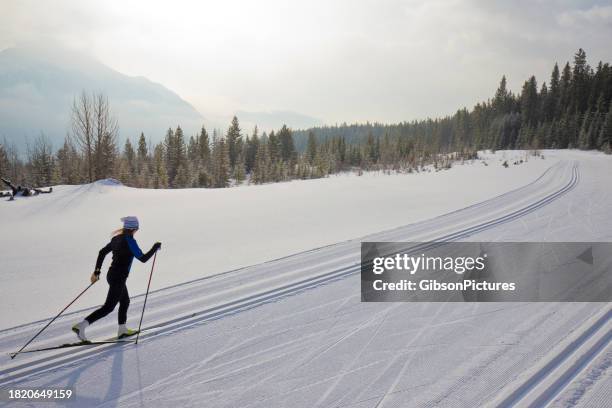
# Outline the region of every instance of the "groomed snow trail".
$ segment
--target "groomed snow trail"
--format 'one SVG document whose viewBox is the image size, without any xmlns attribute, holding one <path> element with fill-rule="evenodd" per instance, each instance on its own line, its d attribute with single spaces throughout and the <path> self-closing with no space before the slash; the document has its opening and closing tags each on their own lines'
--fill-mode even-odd
<svg viewBox="0 0 612 408">
<path fill-rule="evenodd" d="M 1 361 L 0 387 L 75 387 L 80 404 L 88 406 L 184 406 L 297 407 L 476 406 L 483 405 L 520 406 L 534 400 L 554 406 L 579 405 L 600 400 L 610 380 L 609 304 L 514 303 L 480 304 L 407 303 L 371 304 L 359 302 L 359 244 L 362 240 L 377 241 L 477 240 L 574 240 L 603 241 L 611 239 L 612 223 L 607 219 L 612 210 L 611 191 L 603 189 L 598 176 L 612 170 L 609 158 L 600 156 L 587 160 L 577 153 L 575 159 L 559 161 L 529 184 L 495 198 L 433 219 L 161 290 L 150 295 L 141 344 L 104 346 L 88 349 L 23 355 L 12 361 Z M 5 353 L 16 350 L 42 323 L 36 322 L 0 332 L 0 350 Z M 66 329 L 86 311 L 78 311 L 62 318 L 48 330 L 38 347 L 72 340 Z M 104 338 L 115 329 L 113 319 L 106 319 L 90 329 L 91 338 Z M 131 311 L 140 309 L 142 298 L 134 298 Z"/>
</svg>

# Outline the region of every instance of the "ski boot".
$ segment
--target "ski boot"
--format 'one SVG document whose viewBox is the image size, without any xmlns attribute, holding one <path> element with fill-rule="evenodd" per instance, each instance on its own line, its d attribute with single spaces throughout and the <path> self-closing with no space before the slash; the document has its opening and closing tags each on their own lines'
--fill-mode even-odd
<svg viewBox="0 0 612 408">
<path fill-rule="evenodd" d="M 138 334 L 138 332 L 140 331 L 127 328 L 125 324 L 121 324 L 123 325 L 119 325 L 117 339 L 121 339 L 132 336 Z"/>
</svg>

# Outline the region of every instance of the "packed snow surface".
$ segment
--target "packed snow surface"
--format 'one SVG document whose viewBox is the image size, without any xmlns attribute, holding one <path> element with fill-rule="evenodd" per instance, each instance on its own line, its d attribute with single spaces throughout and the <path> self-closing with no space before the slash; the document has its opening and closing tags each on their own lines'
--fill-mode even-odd
<svg viewBox="0 0 612 408">
<path fill-rule="evenodd" d="M 535 156 L 518 166 L 512 163 L 525 157 L 525 152 L 497 152 L 477 161 L 455 166 L 449 171 L 401 175 L 344 175 L 317 180 L 217 190 L 142 191 L 114 185 L 59 186 L 53 194 L 0 204 L 0 219 L 5 230 L 0 243 L 4 249 L 1 276 L 2 327 L 20 326 L 0 331 L 0 353 L 15 351 L 44 324 L 33 320 L 51 316 L 86 285 L 97 253 L 122 215 L 138 215 L 143 226 L 136 238 L 145 250 L 157 239 L 165 243 L 157 261 L 141 343 L 19 355 L 14 361 L 1 356 L 0 387 L 74 387 L 79 406 L 350 407 L 514 406 L 531 397 L 556 406 L 606 406 L 610 400 L 610 305 L 605 303 L 361 303 L 359 287 L 359 241 L 428 241 L 448 236 L 473 241 L 612 241 L 612 157 L 600 153 L 544 150 L 544 159 Z M 73 341 L 69 327 L 103 299 L 107 285 L 99 283 L 69 313 L 54 323 L 34 345 L 40 347 Z M 132 294 L 143 293 L 150 265 L 134 265 L 128 284 Z M 89 337 L 100 339 L 111 337 L 116 329 L 114 313 L 90 327 Z M 136 326 L 143 296 L 132 299 L 128 325 Z M 583 353 L 582 365 L 570 364 L 575 349 Z M 556 375 L 568 381 L 548 384 L 545 380 Z"/>
</svg>

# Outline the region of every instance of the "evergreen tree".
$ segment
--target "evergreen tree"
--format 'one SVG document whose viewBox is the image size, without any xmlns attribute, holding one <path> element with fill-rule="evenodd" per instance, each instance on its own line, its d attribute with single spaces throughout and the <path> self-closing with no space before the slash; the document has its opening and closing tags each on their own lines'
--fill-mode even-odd
<svg viewBox="0 0 612 408">
<path fill-rule="evenodd" d="M 269 135 L 267 144 L 269 159 L 271 163 L 275 163 L 277 161 L 281 158 L 280 152 L 281 148 L 280 147 L 280 142 L 276 136 L 274 131 L 271 131 Z"/>
<path fill-rule="evenodd" d="M 256 184 L 261 184 L 269 181 L 268 166 L 270 161 L 270 157 L 268 151 L 268 146 L 265 136 L 260 143 L 256 152 L 256 156 L 253 168 L 252 176 L 251 181 Z"/>
<path fill-rule="evenodd" d="M 217 188 L 224 188 L 229 186 L 229 178 L 231 170 L 229 160 L 229 150 L 228 145 L 222 136 L 213 143 L 213 154 L 214 158 L 213 165 L 213 186 Z"/>
<path fill-rule="evenodd" d="M 84 180 L 80 173 L 80 167 L 81 159 L 74 145 L 73 145 L 68 137 L 66 137 L 63 146 L 56 152 L 56 160 L 60 182 L 63 184 L 77 184 Z"/>
<path fill-rule="evenodd" d="M 209 163 L 210 159 L 210 142 L 208 134 L 206 130 L 203 126 L 197 140 L 198 152 L 198 158 L 205 167 Z"/>
<path fill-rule="evenodd" d="M 284 162 L 289 163 L 293 163 L 296 161 L 297 155 L 294 144 L 291 130 L 284 124 L 278 134 L 278 139 L 280 143 L 280 148 L 281 158 Z"/>
<path fill-rule="evenodd" d="M 100 141 L 96 143 L 95 155 L 96 159 L 95 166 L 95 174 L 97 179 L 103 179 L 113 177 L 114 173 L 115 162 L 117 157 L 117 148 L 114 141 L 114 135 L 107 133 L 102 136 Z"/>
<path fill-rule="evenodd" d="M 37 186 L 47 186 L 51 184 L 55 168 L 54 154 L 53 153 L 51 143 L 43 133 L 35 140 L 33 148 L 28 150 L 28 166 L 30 169 L 30 182 Z"/>
<path fill-rule="evenodd" d="M 163 144 L 159 144 L 154 149 L 153 164 L 154 168 L 153 171 L 151 184 L 153 188 L 160 189 L 165 189 L 169 187 L 169 177 L 167 171 L 166 164 L 167 162 L 165 148 Z"/>
<path fill-rule="evenodd" d="M 379 142 L 378 137 L 375 141 L 373 134 L 369 133 L 367 138 L 366 147 L 366 156 L 370 164 L 377 164 L 379 155 Z"/>
<path fill-rule="evenodd" d="M 579 133 L 578 138 L 578 147 L 581 149 L 591 149 L 593 135 L 591 133 L 591 123 L 593 119 L 593 115 L 591 113 L 587 113 L 584 117 Z"/>
<path fill-rule="evenodd" d="M 581 47 L 574 56 L 574 64 L 572 74 L 572 110 L 579 113 L 584 113 L 587 109 L 588 98 L 590 91 L 588 81 L 589 83 L 590 68 L 587 63 L 586 58 L 586 54 Z"/>
<path fill-rule="evenodd" d="M 560 114 L 570 113 L 571 88 L 572 79 L 571 70 L 570 66 L 568 61 L 564 67 L 561 78 L 560 83 L 560 92 L 559 105 L 558 110 Z"/>
<path fill-rule="evenodd" d="M 181 163 L 177 169 L 177 173 L 174 180 L 173 185 L 174 188 L 183 188 L 190 187 L 191 185 L 188 169 L 186 163 Z"/>
<path fill-rule="evenodd" d="M 197 163 L 199 160 L 199 152 L 198 143 L 196 137 L 192 136 L 191 136 L 188 143 L 187 148 L 187 156 L 188 160 L 192 163 Z"/>
<path fill-rule="evenodd" d="M 8 156 L 6 151 L 3 145 L 1 143 L 0 145 L 0 177 L 7 177 L 8 175 Z"/>
<path fill-rule="evenodd" d="M 129 185 L 133 185 L 135 180 L 135 176 L 137 172 L 137 168 L 136 153 L 128 137 L 125 144 L 123 155 L 127 165 L 127 169 L 128 175 L 127 173 L 125 184 Z"/>
<path fill-rule="evenodd" d="M 227 139 L 226 143 L 228 148 L 229 156 L 229 165 L 232 170 L 236 164 L 238 156 L 242 149 L 242 139 L 241 130 L 239 126 L 238 118 L 235 115 L 232 120 L 231 124 L 227 132 L 226 139 Z"/>
<path fill-rule="evenodd" d="M 245 166 L 241 160 L 239 160 L 234 168 L 233 173 L 233 178 L 235 181 L 236 185 L 239 185 L 245 180 L 246 176 Z"/>
<path fill-rule="evenodd" d="M 165 143 L 166 165 L 171 187 L 176 188 L 176 179 L 179 167 L 181 166 L 186 167 L 187 155 L 185 141 L 182 129 L 179 125 L 176 130 L 168 129 L 166 136 Z"/>
<path fill-rule="evenodd" d="M 539 95 L 536 92 L 536 96 L 538 100 L 537 104 L 538 106 L 538 111 L 536 115 L 536 120 L 540 122 L 549 122 L 552 118 L 548 119 L 548 101 L 549 103 L 548 88 L 546 82 L 544 82 L 540 90 Z"/>
<path fill-rule="evenodd" d="M 212 179 L 211 175 L 212 171 L 212 163 L 209 136 L 204 126 L 202 126 L 200 133 L 197 138 L 198 160 L 198 165 L 194 167 L 197 177 L 196 185 L 199 187 L 210 187 L 212 184 Z"/>
<path fill-rule="evenodd" d="M 524 83 L 521 95 L 521 108 L 522 124 L 525 126 L 534 126 L 537 124 L 539 116 L 538 101 L 538 95 L 536 79 L 533 75 L 529 80 Z"/>
<path fill-rule="evenodd" d="M 313 166 L 316 156 L 317 150 L 317 146 L 316 139 L 314 133 L 315 132 L 309 131 L 308 135 L 307 156 L 308 163 Z"/>
<path fill-rule="evenodd" d="M 258 150 L 260 143 L 258 135 L 258 129 L 256 125 L 250 138 L 247 138 L 246 147 L 245 168 L 247 173 L 251 174 L 254 168 Z"/>
<path fill-rule="evenodd" d="M 98 178 L 114 176 L 139 187 L 167 188 L 169 179 L 172 187 L 224 187 L 230 185 L 230 176 L 239 184 L 249 173 L 253 184 L 297 178 L 319 177 L 353 168 L 359 171 L 366 168 L 390 171 L 418 171 L 431 164 L 437 169 L 449 168 L 453 160 L 473 160 L 477 149 L 540 148 L 574 148 L 610 150 L 610 111 L 612 104 L 612 69 L 609 63 L 600 62 L 594 72 L 587 63 L 585 53 L 581 48 L 574 57 L 573 67 L 568 62 L 561 71 L 556 63 L 549 80 L 538 89 L 535 77 L 529 77 L 518 96 L 510 92 L 504 76 L 493 98 L 476 104 L 472 110 L 463 108 L 446 117 L 385 125 L 377 123 L 325 126 L 295 132 L 284 126 L 276 133 L 258 135 L 257 128 L 243 140 L 237 118 L 233 119 L 226 138 L 219 138 L 217 130 L 213 130 L 212 145 L 203 126 L 199 135 L 190 138 L 187 146 L 180 126 L 174 131 L 169 128 L 163 144 L 156 145 L 152 155 L 142 132 L 135 150 L 128 139 L 120 156 L 115 145 L 116 123 L 103 117 L 109 111 L 105 97 L 85 94 L 73 106 L 73 135 L 79 142 L 80 153 L 67 139 L 55 155 L 49 155 L 50 149 L 28 150 L 28 161 L 24 163 L 15 147 L 4 143 L 0 148 L 0 173 L 7 176 L 17 183 L 77 183 Z M 104 115 L 96 119 L 96 112 Z"/>
<path fill-rule="evenodd" d="M 609 153 L 612 151 L 612 102 L 610 108 L 604 119 L 599 135 L 597 143 L 598 144 L 598 148 Z"/>
<path fill-rule="evenodd" d="M 175 141 L 176 145 L 175 146 L 175 167 L 176 171 L 175 176 L 176 178 L 176 173 L 178 173 L 179 167 L 183 166 L 185 169 L 187 165 L 186 145 L 183 132 L 180 126 L 178 126 L 175 132 Z"/>
<path fill-rule="evenodd" d="M 150 177 L 149 164 L 145 162 L 140 169 L 140 170 L 136 178 L 136 187 L 141 188 L 149 188 L 153 186 L 151 186 Z"/>
<path fill-rule="evenodd" d="M 507 89 L 507 83 L 505 75 L 503 75 L 498 88 L 496 92 L 493 100 L 493 104 L 492 108 L 497 115 L 503 114 L 510 113 L 511 109 L 511 101 L 510 103 L 511 95 Z"/>
<path fill-rule="evenodd" d="M 560 77 L 559 68 L 557 63 L 555 63 L 551 76 L 550 83 L 550 87 L 547 98 L 545 102 L 545 108 L 544 112 L 545 120 L 548 121 L 558 117 L 559 113 L 558 106 L 559 108 L 560 92 L 561 94 L 560 83 Z"/>
<path fill-rule="evenodd" d="M 124 158 L 120 158 L 116 163 L 116 167 L 115 174 L 117 179 L 124 185 L 133 186 L 133 177 L 130 171 L 128 161 Z"/>
<path fill-rule="evenodd" d="M 165 158 L 165 167 L 168 174 L 168 179 L 173 180 L 175 176 L 178 167 L 176 157 L 177 145 L 176 140 L 173 129 L 169 128 L 166 133 L 163 150 Z"/>
<path fill-rule="evenodd" d="M 137 153 L 137 159 L 140 166 L 148 161 L 148 148 L 147 143 L 145 139 L 144 133 L 141 133 L 140 137 L 139 137 Z"/>
</svg>

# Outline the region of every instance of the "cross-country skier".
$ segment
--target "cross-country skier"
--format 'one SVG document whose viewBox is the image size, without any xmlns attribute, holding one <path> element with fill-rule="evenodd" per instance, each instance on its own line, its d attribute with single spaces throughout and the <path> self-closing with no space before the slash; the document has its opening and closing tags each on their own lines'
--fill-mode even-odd
<svg viewBox="0 0 612 408">
<path fill-rule="evenodd" d="M 72 329 L 81 341 L 88 341 L 84 331 L 89 325 L 112 312 L 119 302 L 118 321 L 118 339 L 137 334 L 137 330 L 131 330 L 126 327 L 127 313 L 130 301 L 126 283 L 134 256 L 143 263 L 148 261 L 161 246 L 161 242 L 156 242 L 147 253 L 143 254 L 133 236 L 139 230 L 139 222 L 136 216 L 121 217 L 123 227 L 113 233 L 113 237 L 107 245 L 99 251 L 94 271 L 90 279 L 92 283 L 96 282 L 99 278 L 102 264 L 106 255 L 112 251 L 113 255 L 112 262 L 107 274 L 107 281 L 109 285 L 109 290 L 104 305 L 86 317 L 83 321 L 74 325 Z"/>
</svg>

